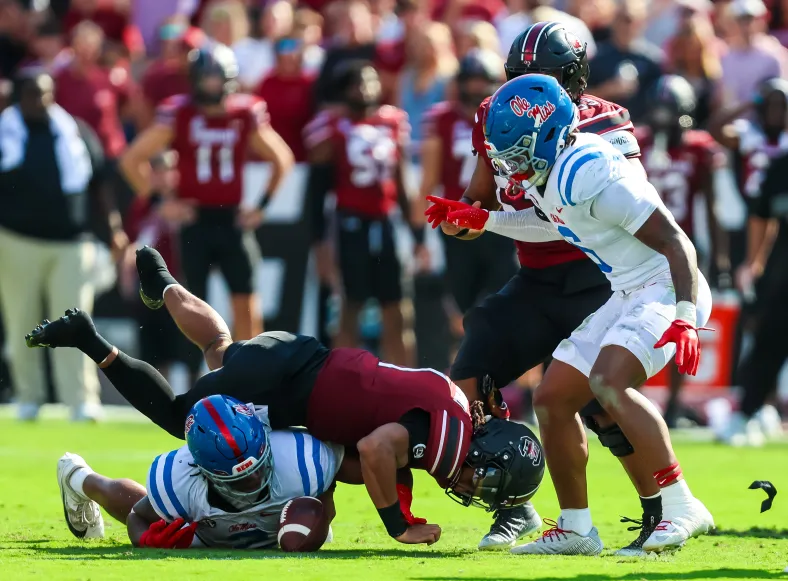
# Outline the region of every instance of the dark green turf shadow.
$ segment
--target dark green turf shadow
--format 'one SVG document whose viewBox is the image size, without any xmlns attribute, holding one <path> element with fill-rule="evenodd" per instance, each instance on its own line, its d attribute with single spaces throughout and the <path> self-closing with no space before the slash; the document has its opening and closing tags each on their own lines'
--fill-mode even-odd
<svg viewBox="0 0 788 581">
<path fill-rule="evenodd" d="M 440 551 L 436 550 L 374 550 L 370 549 L 338 550 L 325 549 L 314 553 L 296 554 L 286 554 L 276 550 L 231 550 L 197 549 L 189 550 L 137 549 L 128 545 L 114 546 L 94 546 L 50 547 L 43 544 L 53 541 L 39 541 L 38 543 L 20 542 L 6 544 L 6 548 L 11 548 L 7 544 L 17 544 L 16 549 L 33 551 L 47 558 L 66 560 L 152 560 L 172 558 L 191 559 L 275 559 L 294 558 L 322 560 L 345 560 L 371 558 L 412 558 L 425 559 L 460 558 L 477 552 L 473 550 Z"/>
<path fill-rule="evenodd" d="M 781 529 L 753 527 L 745 530 L 723 529 L 716 529 L 708 533 L 713 536 L 727 536 L 743 538 L 778 539 L 788 539 L 788 529 Z"/>
<path fill-rule="evenodd" d="M 785 578 L 785 575 L 780 572 L 758 569 L 712 569 L 707 570 L 683 571 L 679 573 L 673 572 L 639 572 L 616 576 L 604 574 L 580 574 L 573 577 L 562 577 L 558 579 L 553 576 L 548 577 L 536 576 L 526 573 L 521 577 L 495 577 L 495 581 L 520 581 L 524 579 L 531 581 L 675 581 L 679 578 L 683 580 L 693 580 L 698 581 L 720 579 L 772 579 Z M 467 577 L 460 575 L 454 575 L 450 577 L 431 576 L 427 577 L 409 577 L 413 581 L 490 581 L 490 577 Z"/>
</svg>

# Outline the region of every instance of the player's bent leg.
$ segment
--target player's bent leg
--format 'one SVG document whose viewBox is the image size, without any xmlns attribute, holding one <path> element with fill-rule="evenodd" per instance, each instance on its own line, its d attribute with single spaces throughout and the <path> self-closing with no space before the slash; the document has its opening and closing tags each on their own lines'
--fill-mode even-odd
<svg viewBox="0 0 788 581">
<path fill-rule="evenodd" d="M 258 297 L 254 294 L 231 294 L 231 302 L 233 314 L 233 337 L 237 340 L 247 340 L 259 335 L 262 331 L 262 317 L 259 312 L 258 306 Z"/>
<path fill-rule="evenodd" d="M 413 365 L 413 359 L 410 355 L 411 353 L 406 344 L 405 318 L 403 314 L 402 301 L 394 301 L 381 304 L 382 335 L 381 340 L 381 353 L 384 360 L 393 364 L 406 367 Z"/>
<path fill-rule="evenodd" d="M 545 521 L 552 525 L 537 541 L 513 548 L 512 553 L 527 554 L 598 555 L 604 547 L 597 530 L 593 525 L 588 505 L 585 469 L 588 457 L 587 443 L 580 419 L 576 412 L 591 398 L 586 377 L 582 372 L 562 361 L 554 360 L 548 368 L 542 382 L 534 394 L 534 407 L 539 423 L 541 439 L 545 456 L 562 511 L 558 521 Z"/>
<path fill-rule="evenodd" d="M 641 547 L 646 551 L 659 551 L 680 547 L 690 538 L 708 532 L 714 525 L 712 516 L 701 502 L 693 497 L 683 477 L 671 444 L 666 424 L 654 406 L 635 389 L 644 383 L 648 373 L 641 358 L 622 346 L 610 345 L 602 348 L 589 375 L 589 382 L 594 393 L 607 412 L 622 429 L 638 453 L 639 460 L 638 469 L 650 470 L 661 491 L 663 510 L 662 520 Z"/>
<path fill-rule="evenodd" d="M 338 332 L 334 340 L 334 348 L 355 348 L 359 347 L 358 327 L 359 316 L 363 307 L 362 303 L 350 300 L 345 298 L 342 305 Z"/>
<path fill-rule="evenodd" d="M 145 487 L 130 479 L 112 479 L 94 472 L 83 481 L 82 488 L 85 495 L 90 499 L 96 502 L 111 516 L 120 522 L 125 524 L 129 514 L 137 502 L 147 495 Z"/>
<path fill-rule="evenodd" d="M 57 467 L 57 475 L 66 523 L 71 533 L 76 537 L 81 539 L 90 538 L 104 538 L 104 524 L 98 503 L 90 499 L 85 493 L 82 486 L 87 477 L 94 473 L 82 457 L 76 454 L 66 453 L 59 459 Z"/>
</svg>

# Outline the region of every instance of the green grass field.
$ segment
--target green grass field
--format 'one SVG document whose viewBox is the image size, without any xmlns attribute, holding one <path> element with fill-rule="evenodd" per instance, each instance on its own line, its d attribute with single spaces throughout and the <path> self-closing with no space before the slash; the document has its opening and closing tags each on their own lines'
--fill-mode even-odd
<svg viewBox="0 0 788 581">
<path fill-rule="evenodd" d="M 460 579 L 485 581 L 514 579 L 655 580 L 788 579 L 782 572 L 788 564 L 788 499 L 778 494 L 772 511 L 758 514 L 764 492 L 746 490 L 753 479 L 771 480 L 779 490 L 788 487 L 788 446 L 743 451 L 678 439 L 677 449 L 693 493 L 705 502 L 717 519 L 718 533 L 691 541 L 684 549 L 672 555 L 638 560 L 615 558 L 607 551 L 600 557 L 538 558 L 475 551 L 476 542 L 487 529 L 489 516 L 480 510 L 457 506 L 426 478 L 417 475 L 414 512 L 443 526 L 443 537 L 435 546 L 412 549 L 388 538 L 362 488 L 338 487 L 334 542 L 315 555 L 287 557 L 276 551 L 240 552 L 196 550 L 180 552 L 132 549 L 127 539 L 124 526 L 105 515 L 107 539 L 83 543 L 72 537 L 64 524 L 55 473 L 57 459 L 65 450 L 80 453 L 97 471 L 113 477 L 130 477 L 143 483 L 148 465 L 155 455 L 178 446 L 179 442 L 147 423 L 108 423 L 96 426 L 75 426 L 61 421 L 44 421 L 34 426 L 0 419 L 0 580 L 147 580 L 192 579 L 349 580 L 364 579 L 438 581 Z M 605 542 L 612 550 L 634 538 L 619 521 L 619 514 L 639 518 L 638 499 L 612 456 L 594 444 L 590 466 L 590 490 L 593 516 Z M 548 478 L 534 501 L 543 517 L 556 518 L 558 510 Z"/>
</svg>

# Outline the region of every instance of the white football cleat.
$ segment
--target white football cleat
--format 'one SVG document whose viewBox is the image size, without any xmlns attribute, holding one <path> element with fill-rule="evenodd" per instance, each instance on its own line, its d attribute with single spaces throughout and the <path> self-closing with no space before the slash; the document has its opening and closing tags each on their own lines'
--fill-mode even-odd
<svg viewBox="0 0 788 581">
<path fill-rule="evenodd" d="M 324 542 L 325 544 L 332 543 L 334 539 L 333 530 L 330 524 L 329 526 L 327 536 L 325 541 Z"/>
<path fill-rule="evenodd" d="M 767 404 L 758 411 L 754 417 L 758 421 L 762 434 L 769 439 L 779 439 L 783 434 L 782 419 L 778 411 L 774 406 Z"/>
<path fill-rule="evenodd" d="M 663 506 L 663 519 L 643 545 L 643 549 L 648 552 L 660 552 L 666 550 L 676 549 L 682 547 L 688 539 L 707 533 L 715 527 L 713 517 L 700 500 L 694 498 L 690 501 L 679 505 Z"/>
<path fill-rule="evenodd" d="M 517 554 L 546 555 L 580 555 L 595 556 L 600 554 L 604 547 L 596 527 L 593 527 L 587 535 L 581 535 L 573 531 L 562 529 L 562 518 L 559 517 L 558 523 L 545 518 L 545 523 L 553 527 L 543 532 L 542 536 L 535 541 L 512 548 L 510 553 Z"/>
<path fill-rule="evenodd" d="M 499 550 L 512 548 L 518 539 L 529 536 L 540 529 L 542 525 L 542 520 L 531 503 L 528 502 L 520 506 L 509 509 L 502 509 L 495 512 L 495 519 L 488 533 L 483 537 L 478 545 L 478 550 Z"/>
<path fill-rule="evenodd" d="M 17 418 L 21 421 L 31 422 L 37 420 L 40 412 L 40 404 L 31 402 L 17 404 Z"/>
<path fill-rule="evenodd" d="M 71 476 L 81 468 L 89 468 L 84 459 L 76 454 L 66 453 L 59 459 L 57 469 L 58 482 L 60 489 L 66 523 L 69 529 L 74 536 L 81 539 L 92 538 L 104 538 L 104 524 L 99 505 L 95 502 L 74 490 L 70 483 Z"/>
</svg>

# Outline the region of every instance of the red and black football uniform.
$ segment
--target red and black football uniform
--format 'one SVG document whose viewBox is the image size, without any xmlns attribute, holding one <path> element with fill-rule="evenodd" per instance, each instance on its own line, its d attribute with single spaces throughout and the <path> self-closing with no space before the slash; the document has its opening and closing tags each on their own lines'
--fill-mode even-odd
<svg viewBox="0 0 788 581">
<path fill-rule="evenodd" d="M 183 274 L 192 293 L 202 298 L 207 295 L 207 277 L 214 264 L 219 266 L 231 292 L 235 294 L 252 294 L 254 268 L 260 256 L 253 232 L 245 232 L 235 224 L 243 193 L 243 171 L 247 160 L 249 137 L 261 124 L 269 123 L 265 103 L 256 97 L 242 94 L 230 94 L 225 99 L 225 110 L 223 114 L 206 116 L 188 95 L 179 95 L 165 100 L 157 110 L 157 122 L 171 128 L 173 135 L 171 148 L 178 153 L 179 198 L 193 202 L 198 207 L 198 217 L 195 223 L 182 227 L 180 243 Z"/>
<path fill-rule="evenodd" d="M 399 301 L 402 297 L 400 263 L 396 253 L 393 225 L 390 220 L 390 214 L 398 202 L 398 188 L 396 178 L 401 152 L 406 149 L 410 134 L 410 126 L 405 112 L 385 104 L 363 119 L 356 122 L 341 114 L 325 112 L 317 116 L 304 130 L 305 142 L 308 149 L 329 141 L 333 152 L 333 188 L 336 199 L 339 262 L 346 298 L 352 302 L 363 303 L 372 297 L 382 304 Z"/>
<path fill-rule="evenodd" d="M 401 368 L 384 363 L 369 352 L 358 349 L 327 349 L 316 338 L 282 332 L 266 332 L 250 340 L 233 343 L 224 354 L 224 366 L 201 377 L 190 391 L 174 398 L 149 382 L 114 382 L 122 394 L 146 416 L 176 437 L 183 438 L 183 425 L 190 408 L 202 398 L 214 394 L 223 394 L 268 407 L 268 419 L 273 430 L 303 425 L 316 438 L 355 449 L 358 442 L 381 426 L 392 423 L 403 423 L 410 435 L 410 467 L 426 470 L 444 485 L 455 477 L 466 459 L 473 431 L 468 401 L 463 393 L 448 377 L 434 370 Z"/>
<path fill-rule="evenodd" d="M 642 160 L 650 181 L 677 222 L 687 235 L 693 238 L 695 229 L 695 217 L 694 212 L 696 196 L 708 193 L 714 171 L 725 164 L 725 155 L 717 143 L 708 132 L 695 130 L 683 132 L 680 146 L 662 148 L 655 145 L 651 130 L 646 127 L 639 127 L 636 132 L 643 153 Z"/>
<path fill-rule="evenodd" d="M 548 358 L 560 341 L 571 334 L 587 316 L 603 305 L 611 297 L 609 284 L 599 269 L 582 251 L 564 241 L 544 215 L 539 212 L 521 191 L 513 190 L 504 178 L 498 177 L 486 153 L 484 127 L 490 101 L 488 97 L 479 107 L 474 124 L 472 137 L 474 150 L 485 159 L 496 179 L 498 200 L 505 211 L 531 210 L 529 229 L 533 234 L 531 240 L 514 242 L 521 268 L 513 278 L 498 292 L 467 313 L 464 321 L 465 335 L 451 370 L 451 378 L 456 380 L 489 375 L 498 386 L 504 386 Z M 588 95 L 584 95 L 577 101 L 580 114 L 579 130 L 603 136 L 628 158 L 640 157 L 640 151 L 628 111 L 619 105 Z"/>
<path fill-rule="evenodd" d="M 447 277 L 450 290 L 460 310 L 464 313 L 480 300 L 501 288 L 517 271 L 510 241 L 500 236 L 483 236 L 474 240 L 464 241 L 444 236 L 443 241 L 447 264 Z M 423 118 L 423 139 L 438 138 L 441 144 L 441 187 L 443 197 L 459 201 L 470 181 L 478 160 L 472 146 L 473 118 L 469 119 L 458 102 L 443 102 L 432 107 Z"/>
</svg>

